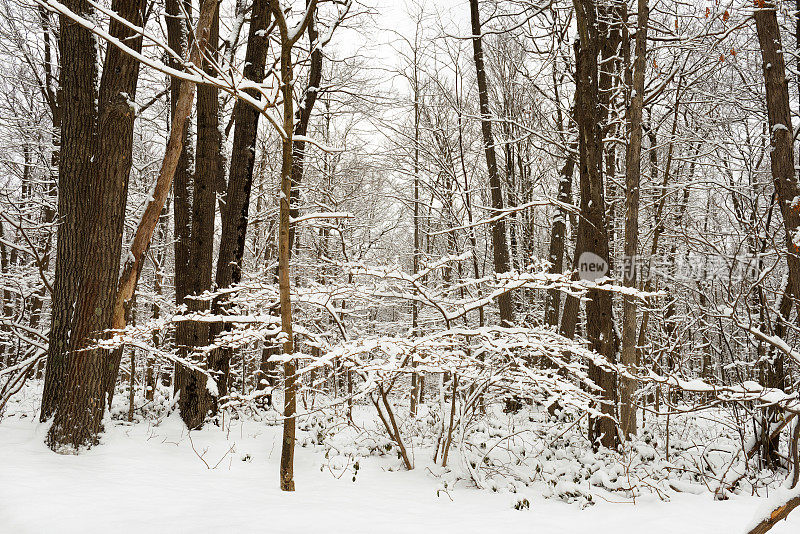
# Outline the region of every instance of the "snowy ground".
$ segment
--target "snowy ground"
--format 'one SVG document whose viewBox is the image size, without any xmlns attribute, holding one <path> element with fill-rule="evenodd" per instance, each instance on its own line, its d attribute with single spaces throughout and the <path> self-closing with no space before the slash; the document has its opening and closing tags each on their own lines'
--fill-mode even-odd
<svg viewBox="0 0 800 534">
<path fill-rule="evenodd" d="M 0 422 L 0 531 L 5 533 L 78 532 L 332 532 L 355 533 L 433 532 L 440 533 L 494 532 L 559 533 L 741 533 L 763 503 L 763 499 L 738 496 L 716 503 L 710 495 L 677 494 L 668 503 L 648 494 L 637 499 L 636 504 L 603 502 L 583 510 L 574 505 L 529 494 L 531 509 L 517 511 L 511 507 L 519 495 L 481 491 L 458 485 L 447 493 L 436 494 L 441 482 L 429 472 L 421 458 L 430 451 L 416 451 L 417 467 L 412 473 L 396 469 L 400 463 L 389 457 L 366 458 L 353 483 L 351 470 L 331 471 L 321 452 L 298 446 L 296 461 L 296 493 L 283 493 L 278 490 L 279 427 L 251 422 L 233 423 L 227 431 L 211 426 L 188 437 L 178 418 L 172 415 L 157 427 L 145 422 L 130 426 L 112 422 L 102 444 L 79 456 L 58 456 L 42 445 L 45 428 L 31 417 L 18 414 Z M 800 533 L 800 515 L 772 530 L 777 534 Z"/>
</svg>

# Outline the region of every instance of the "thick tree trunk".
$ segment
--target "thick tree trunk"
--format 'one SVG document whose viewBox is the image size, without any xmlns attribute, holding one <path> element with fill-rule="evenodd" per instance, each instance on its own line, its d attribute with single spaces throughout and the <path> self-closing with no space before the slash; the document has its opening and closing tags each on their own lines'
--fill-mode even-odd
<svg viewBox="0 0 800 534">
<path fill-rule="evenodd" d="M 96 128 L 93 138 L 94 159 L 90 175 L 84 179 L 87 186 L 84 192 L 88 216 L 80 239 L 85 239 L 83 271 L 79 287 L 70 334 L 69 354 L 60 398 L 57 405 L 53 423 L 47 435 L 47 444 L 54 449 L 67 447 L 75 449 L 96 443 L 106 404 L 110 400 L 116 380 L 118 364 L 108 351 L 87 348 L 97 336 L 110 327 L 121 251 L 128 181 L 132 158 L 133 129 L 135 116 L 133 103 L 138 80 L 139 62 L 115 46 L 108 46 L 99 89 Z M 111 9 L 137 26 L 142 26 L 144 3 L 140 0 L 114 0 Z M 142 39 L 122 23 L 111 19 L 109 33 L 137 51 L 141 49 Z"/>
<path fill-rule="evenodd" d="M 222 230 L 220 247 L 216 270 L 216 283 L 219 288 L 224 288 L 241 281 L 242 263 L 244 253 L 255 158 L 255 147 L 260 113 L 253 106 L 237 100 L 233 112 L 235 125 L 230 163 L 228 186 L 224 198 L 226 208 L 222 223 Z M 269 24 L 270 13 L 268 0 L 255 0 L 252 9 L 243 73 L 246 79 L 259 82 L 264 78 L 265 65 L 268 48 L 268 35 L 264 34 Z M 260 98 L 260 94 L 254 90 L 247 90 L 255 98 Z"/>
<path fill-rule="evenodd" d="M 62 15 L 60 22 L 59 45 L 61 52 L 60 88 L 61 98 L 61 156 L 59 160 L 58 195 L 58 215 L 61 221 L 57 231 L 56 260 L 51 311 L 51 323 L 45 380 L 40 417 L 43 422 L 52 417 L 60 400 L 66 372 L 66 361 L 75 302 L 77 298 L 84 257 L 84 235 L 90 224 L 89 218 L 84 216 L 86 211 L 85 192 L 91 175 L 97 75 L 97 38 L 88 30 Z M 85 0 L 68 0 L 63 4 L 75 13 L 85 16 L 93 11 Z"/>
<path fill-rule="evenodd" d="M 113 311 L 112 326 L 115 330 L 125 328 L 128 312 L 141 271 L 146 253 L 150 245 L 155 228 L 164 215 L 166 200 L 173 180 L 179 167 L 185 134 L 185 124 L 190 114 L 195 92 L 195 83 L 186 83 L 181 85 L 172 115 L 170 134 L 161 168 L 150 201 L 146 207 L 133 239 L 132 244 L 120 277 Z M 200 64 L 202 52 L 207 43 L 216 4 L 216 0 L 205 0 L 202 6 L 195 35 L 200 35 L 200 42 L 193 47 L 189 60 L 195 64 Z"/>
<path fill-rule="evenodd" d="M 788 83 L 775 2 L 767 0 L 758 6 L 754 13 L 754 17 L 761 51 L 771 143 L 770 155 L 772 176 L 778 203 L 783 217 L 787 250 L 788 280 L 787 295 L 799 295 L 800 286 L 800 238 L 797 231 L 800 226 L 800 205 L 797 200 L 800 193 L 794 167 L 793 140 L 793 130 L 789 100 Z M 770 385 L 777 386 L 786 382 L 782 365 L 775 365 L 768 374 Z M 779 439 L 779 435 L 774 442 L 767 439 L 763 442 L 764 456 L 772 457 Z M 800 313 L 800 302 L 797 309 Z"/>
<path fill-rule="evenodd" d="M 498 212 L 503 210 L 504 206 L 502 186 L 496 159 L 495 145 L 492 133 L 491 113 L 489 108 L 488 85 L 483 56 L 480 15 L 479 11 L 478 0 L 470 0 L 470 8 L 473 50 L 473 55 L 476 71 L 481 119 L 481 127 L 488 174 L 491 197 L 491 207 Z M 501 218 L 491 224 L 493 256 L 495 272 L 499 274 L 509 272 L 510 264 L 508 245 L 506 239 L 506 228 L 505 219 Z M 513 301 L 510 293 L 506 292 L 497 298 L 501 323 L 508 325 L 513 324 Z"/>
</svg>

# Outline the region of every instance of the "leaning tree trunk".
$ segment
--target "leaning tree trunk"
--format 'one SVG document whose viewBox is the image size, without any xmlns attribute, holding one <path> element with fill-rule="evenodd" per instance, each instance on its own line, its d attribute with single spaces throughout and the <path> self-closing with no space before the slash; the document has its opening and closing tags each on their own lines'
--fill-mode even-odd
<svg viewBox="0 0 800 534">
<path fill-rule="evenodd" d="M 481 119 L 481 127 L 488 174 L 492 208 L 499 213 L 503 210 L 504 206 L 501 180 L 499 174 L 493 137 L 488 95 L 488 85 L 484 62 L 481 33 L 481 27 L 478 0 L 470 0 L 470 9 L 473 47 L 473 55 L 476 71 Z M 510 269 L 510 265 L 508 245 L 506 239 L 506 227 L 504 218 L 500 218 L 491 224 L 492 242 L 494 267 L 496 274 L 507 273 Z M 508 291 L 498 297 L 498 303 L 501 323 L 508 325 L 513 324 L 513 301 Z"/>
</svg>

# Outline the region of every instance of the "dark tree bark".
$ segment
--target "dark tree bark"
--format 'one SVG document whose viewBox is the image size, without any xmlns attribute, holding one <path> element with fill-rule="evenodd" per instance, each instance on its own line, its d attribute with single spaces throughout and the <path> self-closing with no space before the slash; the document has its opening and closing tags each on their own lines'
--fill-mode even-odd
<svg viewBox="0 0 800 534">
<path fill-rule="evenodd" d="M 256 138 L 260 113 L 253 106 L 237 100 L 233 112 L 235 125 L 227 190 L 224 198 L 226 207 L 225 215 L 222 219 L 222 235 L 216 271 L 216 282 L 219 289 L 241 282 L 242 260 L 244 255 L 250 196 L 252 188 Z M 268 36 L 264 33 L 269 24 L 270 13 L 268 0 L 255 0 L 252 10 L 243 74 L 246 79 L 258 82 L 264 79 L 265 65 L 268 48 Z M 254 90 L 247 90 L 254 98 L 260 98 L 260 94 Z"/>
<path fill-rule="evenodd" d="M 549 273 L 556 274 L 563 273 L 567 236 L 567 218 L 569 214 L 566 209 L 560 208 L 558 212 L 553 219 L 551 229 L 548 253 L 548 260 L 550 264 Z M 557 200 L 564 205 L 570 205 L 572 201 L 572 186 L 577 148 L 576 140 L 570 140 L 566 149 L 566 161 L 560 172 Z M 555 289 L 547 291 L 544 313 L 545 323 L 554 327 L 558 327 L 561 302 L 561 292 Z M 571 131 L 571 125 L 574 121 L 575 111 L 574 101 L 566 125 L 560 106 L 556 110 L 557 124 L 560 132 Z M 556 99 L 559 99 L 559 83 L 556 64 L 554 62 L 552 77 Z M 562 141 L 566 143 L 566 136 L 562 135 Z"/>
<path fill-rule="evenodd" d="M 192 144 L 191 121 L 187 121 L 183 133 L 183 147 L 173 181 L 173 214 L 174 232 L 175 278 L 174 282 L 176 299 L 176 304 L 182 305 L 187 294 L 189 281 L 189 252 L 191 241 L 191 190 L 192 176 L 191 169 L 194 163 L 194 148 Z M 165 0 L 166 18 L 168 46 L 181 57 L 185 57 L 188 49 L 189 21 L 185 20 L 181 10 L 181 0 Z M 171 114 L 174 115 L 182 81 L 172 78 L 170 82 L 170 94 Z M 178 325 L 176 335 L 179 345 L 185 344 L 185 335 L 181 335 L 182 326 Z M 177 69 L 182 67 L 178 61 L 170 56 L 168 65 Z M 191 13 L 191 0 L 185 0 L 186 13 Z"/>
<path fill-rule="evenodd" d="M 116 380 L 118 364 L 108 351 L 87 348 L 101 332 L 110 328 L 120 259 L 129 174 L 132 161 L 133 126 L 135 117 L 133 101 L 138 81 L 139 62 L 115 46 L 108 46 L 99 89 L 96 119 L 91 121 L 95 126 L 91 147 L 94 151 L 89 175 L 83 178 L 86 188 L 83 192 L 87 216 L 79 235 L 86 245 L 83 251 L 85 258 L 70 331 L 69 352 L 61 395 L 57 404 L 53 423 L 47 435 L 47 444 L 55 450 L 64 446 L 75 448 L 95 444 L 106 404 L 110 400 Z M 142 26 L 145 2 L 139 0 L 114 0 L 111 9 L 136 26 Z M 138 52 L 143 40 L 122 23 L 112 19 L 108 32 Z M 63 64 L 63 70 L 69 70 L 68 64 Z M 94 61 L 94 50 L 90 58 Z"/>
<path fill-rule="evenodd" d="M 625 240 L 624 244 L 625 260 L 623 282 L 625 286 L 635 288 L 637 279 L 637 255 L 639 236 L 638 228 L 640 187 L 642 135 L 642 111 L 643 107 L 646 43 L 649 9 L 647 0 L 638 0 L 637 27 L 635 41 L 635 56 L 632 71 L 627 70 L 627 85 L 632 88 L 627 120 L 628 124 L 629 139 L 626 149 L 626 195 Z M 635 297 L 625 295 L 623 302 L 622 363 L 629 366 L 638 365 L 636 332 L 637 320 L 637 306 Z M 637 426 L 636 411 L 632 399 L 635 388 L 635 381 L 624 378 L 621 383 L 621 396 L 620 419 L 622 431 L 626 438 L 636 433 Z M 629 45 L 627 37 L 622 43 L 628 50 Z"/>
<path fill-rule="evenodd" d="M 225 209 L 222 213 L 222 229 L 215 281 L 219 290 L 241 282 L 242 264 L 245 248 L 251 190 L 252 186 L 257 132 L 260 113 L 253 106 L 237 100 L 233 112 L 235 124 L 228 182 L 224 199 Z M 252 7 L 243 74 L 249 80 L 261 82 L 264 78 L 269 36 L 265 34 L 270 18 L 269 0 L 255 0 Z M 229 369 L 231 350 L 222 348 L 212 352 L 209 363 L 212 369 L 219 370 Z M 224 313 L 225 301 L 217 298 L 213 306 L 215 314 Z M 224 329 L 221 324 L 215 323 L 212 328 L 212 335 L 217 335 Z M 254 90 L 247 90 L 253 97 L 260 98 L 260 94 Z"/>
<path fill-rule="evenodd" d="M 754 16 L 761 52 L 771 144 L 770 156 L 771 170 L 775 191 L 783 219 L 787 246 L 788 286 L 785 293 L 791 296 L 800 294 L 800 243 L 797 232 L 800 225 L 800 206 L 797 201 L 800 190 L 795 173 L 793 146 L 793 130 L 789 100 L 788 83 L 775 2 L 768 0 L 760 3 L 754 12 Z M 779 359 L 773 363 L 766 376 L 770 387 L 781 387 L 786 383 L 782 363 Z M 770 441 L 768 429 L 763 444 L 763 455 L 768 458 L 773 458 L 780 438 Z M 798 309 L 800 313 L 800 302 L 797 302 Z M 764 416 L 769 417 L 769 411 Z"/>
<path fill-rule="evenodd" d="M 93 130 L 95 122 L 96 81 L 98 76 L 96 58 L 96 38 L 90 31 L 63 16 L 60 20 L 59 42 L 61 65 L 59 85 L 61 97 L 61 156 L 59 160 L 58 195 L 58 215 L 61 221 L 57 231 L 56 258 L 48 352 L 43 396 L 40 417 L 43 422 L 52 417 L 59 402 L 66 373 L 66 354 L 69 346 L 74 304 L 76 302 L 82 269 L 84 244 L 81 236 L 89 222 L 85 216 L 85 193 L 92 167 Z M 92 11 L 86 0 L 67 0 L 64 5 L 77 14 L 86 15 Z"/>
<path fill-rule="evenodd" d="M 316 46 L 319 37 L 313 18 L 308 23 L 307 33 L 312 50 L 311 52 L 308 83 L 300 105 L 295 113 L 294 136 L 307 136 L 311 115 L 319 94 L 319 88 L 322 81 L 323 56 L 321 47 Z M 300 189 L 304 176 L 306 143 L 304 140 L 293 140 L 292 195 L 290 205 L 290 217 L 295 218 L 299 217 Z M 296 244 L 296 224 L 290 224 L 289 234 L 290 242 L 290 256 Z"/>
<path fill-rule="evenodd" d="M 602 166 L 603 162 L 603 139 L 601 130 L 598 57 L 601 39 L 598 29 L 598 10 L 593 0 L 574 0 L 580 43 L 576 69 L 576 119 L 579 129 L 580 204 L 581 217 L 578 225 L 577 250 L 592 252 L 608 263 L 609 253 Z M 610 361 L 614 361 L 612 300 L 609 291 L 590 290 L 586 304 L 587 334 L 590 348 Z M 613 373 L 606 372 L 596 365 L 590 364 L 589 377 L 603 389 L 601 411 L 613 417 L 616 397 L 616 379 Z M 593 417 L 590 421 L 590 439 L 606 447 L 616 447 L 618 440 L 615 422 L 611 417 Z"/>
<path fill-rule="evenodd" d="M 567 210 L 560 209 L 553 219 L 548 254 L 550 265 L 548 272 L 553 273 L 563 273 L 566 241 L 566 226 Z M 575 163 L 575 157 L 569 152 L 564 167 L 560 170 L 558 195 L 557 200 L 563 204 L 570 204 L 572 195 L 572 182 Z M 548 290 L 545 305 L 545 323 L 552 326 L 558 326 L 561 296 L 561 292 L 556 289 Z"/>
<path fill-rule="evenodd" d="M 221 143 L 221 134 L 219 130 L 219 88 L 212 86 L 204 85 L 197 88 L 197 132 L 196 159 L 191 216 L 191 232 L 188 265 L 188 279 L 186 305 L 189 312 L 201 312 L 210 310 L 210 301 L 196 297 L 212 288 L 214 229 L 217 184 L 221 181 L 222 166 Z M 216 397 L 209 389 L 206 375 L 177 366 L 176 373 L 176 387 L 180 392 L 179 407 L 182 418 L 189 429 L 200 428 L 206 416 L 215 409 Z M 187 321 L 185 345 L 188 350 L 208 345 L 210 338 L 209 322 Z M 212 58 L 216 56 L 219 37 L 219 5 L 217 5 L 210 31 L 207 52 Z M 216 369 L 212 367 L 208 371 L 218 371 L 216 388 L 220 396 L 226 394 L 227 368 Z M 213 67 L 206 62 L 205 69 L 213 74 Z"/>
<path fill-rule="evenodd" d="M 502 211 L 504 207 L 502 185 L 497 164 L 494 140 L 492 133 L 491 114 L 489 106 L 488 89 L 488 83 L 484 63 L 481 33 L 481 26 L 478 0 L 470 0 L 470 6 L 473 52 L 478 88 L 481 119 L 481 127 L 488 174 L 492 208 L 497 211 Z M 509 272 L 510 264 L 508 245 L 506 239 L 506 221 L 502 218 L 491 224 L 493 256 L 495 272 L 499 274 Z M 507 292 L 498 297 L 498 303 L 501 323 L 508 325 L 513 323 L 513 301 L 510 293 Z"/>
<path fill-rule="evenodd" d="M 797 290 L 800 282 L 800 261 L 796 233 L 800 223 L 800 206 L 795 200 L 800 192 L 795 174 L 792 138 L 792 127 L 789 103 L 788 81 L 786 77 L 786 68 L 781 43 L 777 14 L 774 2 L 765 1 L 762 6 L 755 10 L 754 15 L 761 51 L 766 91 L 768 121 L 771 133 L 771 145 L 770 156 L 773 181 L 779 205 L 783 218 L 788 251 L 787 260 L 789 271 L 789 281 L 792 287 L 790 294 L 798 294 Z"/>
<path fill-rule="evenodd" d="M 800 506 L 800 496 L 794 496 L 772 510 L 769 516 L 761 521 L 752 529 L 747 534 L 764 534 L 770 530 L 781 521 L 787 518 L 791 511 Z"/>
<path fill-rule="evenodd" d="M 191 170 L 194 164 L 194 149 L 191 128 L 191 121 L 186 121 L 182 134 L 182 146 L 173 181 L 173 209 L 175 270 L 174 281 L 176 304 L 181 306 L 186 304 L 186 298 L 192 285 L 192 272 L 189 264 L 191 243 L 191 216 L 193 177 Z M 183 58 L 188 49 L 189 23 L 181 9 L 181 0 L 165 0 L 168 45 Z M 182 357 L 186 357 L 191 338 L 192 326 L 189 322 L 183 321 L 176 324 L 175 339 L 178 350 Z M 188 386 L 187 382 L 192 376 L 180 366 L 176 365 L 175 372 L 174 391 L 178 393 Z M 171 114 L 174 119 L 181 88 L 185 82 L 174 78 L 171 81 Z M 191 13 L 191 1 L 184 0 L 185 13 Z M 179 62 L 172 58 L 169 65 L 175 68 L 180 68 Z"/>
</svg>

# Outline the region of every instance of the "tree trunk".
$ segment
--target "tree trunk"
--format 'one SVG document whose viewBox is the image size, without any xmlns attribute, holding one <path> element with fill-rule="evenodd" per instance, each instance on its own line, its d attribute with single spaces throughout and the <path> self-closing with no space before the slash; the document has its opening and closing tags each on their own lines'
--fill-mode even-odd
<svg viewBox="0 0 800 534">
<path fill-rule="evenodd" d="M 295 114 L 294 129 L 294 136 L 306 136 L 308 131 L 312 111 L 317 100 L 322 79 L 323 53 L 318 39 L 319 37 L 313 18 L 308 23 L 308 32 L 309 42 L 312 47 L 310 60 L 308 84 L 301 101 Z M 300 187 L 302 183 L 305 167 L 305 158 L 306 142 L 302 140 L 293 140 L 292 149 L 293 153 L 292 166 L 292 186 L 290 202 L 290 218 L 296 218 L 300 215 L 299 211 L 300 197 Z M 289 232 L 290 246 L 290 258 L 294 248 L 299 245 L 296 241 L 296 224 L 290 224 Z"/>
<path fill-rule="evenodd" d="M 788 285 L 785 294 L 798 296 L 800 288 L 800 237 L 797 232 L 800 225 L 800 204 L 797 200 L 800 192 L 795 174 L 793 147 L 793 129 L 790 110 L 788 84 L 775 2 L 767 0 L 759 5 L 754 12 L 754 16 L 762 57 L 771 145 L 770 155 L 772 176 L 777 198 L 783 218 L 787 245 Z M 783 384 L 785 380 L 782 368 L 776 365 L 770 372 L 768 378 L 772 385 Z M 775 442 L 766 441 L 764 445 L 765 455 L 769 455 L 773 446 L 778 443 L 779 436 Z"/>
<path fill-rule="evenodd" d="M 492 209 L 498 212 L 502 211 L 504 206 L 502 186 L 497 165 L 495 147 L 492 132 L 491 113 L 489 108 L 488 85 L 483 56 L 481 28 L 478 0 L 470 0 L 470 8 L 473 50 L 473 55 L 476 71 L 481 119 L 481 127 L 488 174 Z M 505 219 L 501 218 L 491 224 L 492 242 L 494 267 L 496 274 L 507 273 L 510 269 L 510 265 L 508 245 L 506 239 L 506 226 Z M 513 324 L 513 302 L 510 293 L 506 292 L 498 297 L 498 304 L 501 323 L 507 325 Z"/>
<path fill-rule="evenodd" d="M 191 121 L 186 120 L 181 140 L 182 147 L 174 174 L 173 187 L 173 209 L 175 269 L 174 280 L 176 303 L 179 306 L 184 304 L 190 282 L 189 255 L 191 240 L 191 195 L 192 169 L 194 165 L 194 148 L 192 142 Z M 186 56 L 189 46 L 188 39 L 190 21 L 186 20 L 181 9 L 181 0 L 165 0 L 165 17 L 169 47 L 182 58 Z M 186 82 L 173 78 L 170 82 L 170 95 L 171 115 L 174 120 L 181 87 Z M 176 341 L 179 346 L 185 345 L 185 325 L 182 321 L 176 327 Z M 168 64 L 171 68 L 181 69 L 180 62 L 170 56 Z M 191 0 L 182 0 L 187 14 L 191 12 Z"/>
<path fill-rule="evenodd" d="M 555 216 L 552 224 L 548 255 L 548 261 L 550 262 L 549 273 L 563 273 L 566 238 L 566 222 L 567 214 L 566 210 L 560 208 Z M 558 194 L 557 200 L 563 204 L 571 204 L 572 182 L 575 163 L 575 159 L 570 151 L 567 156 L 564 166 L 560 172 Z M 545 323 L 551 326 L 557 326 L 559 317 L 561 296 L 561 291 L 552 288 L 547 294 L 545 305 Z"/>
<path fill-rule="evenodd" d="M 789 281 L 792 287 L 790 294 L 798 294 L 797 289 L 800 285 L 800 258 L 798 258 L 798 242 L 797 231 L 800 226 L 800 204 L 795 200 L 800 193 L 794 170 L 794 164 L 791 117 L 789 103 L 788 83 L 777 18 L 777 12 L 774 2 L 766 0 L 762 6 L 755 10 L 754 15 L 761 51 L 765 84 L 769 127 L 771 132 L 771 145 L 770 156 L 773 181 L 783 219 L 788 250 L 787 260 L 789 271 Z"/>
<path fill-rule="evenodd" d="M 279 201 L 280 205 L 279 218 L 278 260 L 279 296 L 283 341 L 282 350 L 284 356 L 291 355 L 294 351 L 290 286 L 290 250 L 292 245 L 290 237 L 290 204 L 292 185 L 292 175 L 294 164 L 294 116 L 293 93 L 294 80 L 292 50 L 296 41 L 314 17 L 317 0 L 307 0 L 305 17 L 300 27 L 293 29 L 291 36 L 280 0 L 270 0 L 271 9 L 280 32 L 281 51 L 280 64 L 280 76 L 283 101 L 283 121 L 282 158 Z M 284 366 L 285 389 L 284 402 L 284 421 L 280 471 L 280 488 L 284 491 L 294 491 L 295 487 L 293 469 L 295 438 L 295 422 L 297 383 L 295 359 L 286 359 Z"/>
<path fill-rule="evenodd" d="M 61 221 L 57 231 L 56 260 L 51 311 L 51 323 L 45 379 L 40 418 L 44 422 L 53 416 L 60 399 L 66 372 L 66 361 L 75 302 L 77 298 L 84 257 L 84 236 L 91 222 L 86 216 L 86 192 L 92 165 L 93 131 L 95 120 L 96 81 L 98 76 L 96 55 L 97 39 L 91 32 L 62 15 L 60 19 L 59 43 L 61 65 L 59 82 L 61 98 L 61 154 L 58 172 L 58 215 Z M 63 5 L 83 17 L 93 12 L 85 0 L 66 0 Z"/>
<path fill-rule="evenodd" d="M 647 0 L 638 0 L 637 27 L 635 41 L 635 54 L 632 77 L 628 74 L 628 86 L 632 85 L 632 94 L 628 111 L 628 121 L 629 141 L 626 148 L 626 202 L 623 283 L 626 287 L 636 288 L 638 256 L 637 255 L 639 236 L 638 230 L 642 136 L 642 110 L 643 106 L 646 45 L 646 39 L 649 11 Z M 636 297 L 623 296 L 622 363 L 627 366 L 636 366 L 638 363 L 636 341 L 637 311 Z M 623 435 L 627 438 L 635 434 L 637 429 L 636 412 L 632 397 L 635 391 L 635 380 L 623 378 L 621 382 L 621 397 L 620 420 Z M 622 46 L 629 47 L 628 39 L 624 37 Z"/>
<path fill-rule="evenodd" d="M 188 263 L 189 277 L 185 302 L 190 312 L 203 312 L 210 310 L 210 301 L 196 298 L 212 288 L 214 229 L 217 187 L 222 172 L 221 139 L 219 128 L 219 90 L 216 86 L 203 86 L 197 87 L 197 132 L 196 159 L 191 216 L 191 233 Z M 182 418 L 189 429 L 201 427 L 208 412 L 215 411 L 216 398 L 209 389 L 206 376 L 177 365 L 176 374 L 176 386 L 180 391 L 179 407 Z M 185 343 L 187 350 L 208 345 L 210 338 L 209 323 L 188 321 Z M 219 6 L 217 6 L 211 25 L 207 47 L 207 56 L 216 57 L 219 32 Z M 219 371 L 215 374 L 217 392 L 221 395 L 226 395 L 227 369 L 223 366 L 219 370 L 210 365 L 208 371 Z M 213 67 L 206 62 L 205 69 L 213 73 Z"/>
<path fill-rule="evenodd" d="M 178 155 L 173 181 L 173 198 L 174 256 L 175 260 L 174 281 L 176 304 L 181 307 L 186 304 L 186 297 L 192 284 L 193 275 L 189 263 L 191 243 L 191 215 L 194 155 L 193 139 L 190 120 L 185 120 L 180 139 L 181 150 Z M 185 57 L 189 47 L 189 27 L 190 21 L 186 19 L 181 8 L 181 1 L 187 14 L 191 13 L 191 0 L 166 0 L 165 4 L 168 44 L 181 58 Z M 180 355 L 185 358 L 188 352 L 191 330 L 191 325 L 186 321 L 177 322 L 175 330 L 175 342 Z M 177 108 L 181 90 L 184 85 L 191 85 L 191 99 L 194 99 L 195 88 L 193 84 L 173 78 L 171 82 L 171 114 L 173 122 L 178 114 Z M 175 370 L 174 390 L 177 394 L 188 386 L 187 382 L 192 375 L 176 363 Z M 177 60 L 170 58 L 170 66 L 174 68 L 182 68 Z M 193 102 L 189 102 L 190 109 Z"/>
<path fill-rule="evenodd" d="M 241 101 L 236 101 L 233 112 L 235 124 L 228 182 L 224 199 L 225 208 L 222 213 L 222 229 L 215 281 L 218 289 L 223 289 L 240 282 L 245 248 L 249 208 L 252 185 L 258 124 L 260 113 L 253 106 Z M 263 81 L 269 38 L 265 33 L 270 22 L 269 0 L 256 0 L 252 8 L 243 73 L 245 78 L 257 82 Z M 230 366 L 231 350 L 227 348 L 213 350 L 209 357 L 210 368 L 217 370 L 227 370 Z M 213 304 L 215 314 L 222 314 L 227 304 L 218 297 Z M 212 335 L 216 336 L 224 330 L 222 324 L 216 322 L 212 327 Z M 253 97 L 260 98 L 260 94 L 254 90 L 247 90 Z M 228 382 L 224 376 L 221 381 Z"/>
<path fill-rule="evenodd" d="M 579 129 L 580 201 L 581 218 L 578 225 L 577 250 L 592 252 L 608 263 L 609 253 L 602 168 L 603 158 L 603 142 L 600 119 L 598 58 L 600 38 L 597 25 L 598 13 L 593 0 L 575 0 L 580 45 L 576 68 L 576 119 Z M 586 304 L 587 336 L 591 349 L 610 361 L 614 360 L 612 301 L 609 291 L 590 290 Z M 614 374 L 603 370 L 596 365 L 590 364 L 589 377 L 603 389 L 601 411 L 610 417 L 590 418 L 590 439 L 606 447 L 616 447 L 618 440 L 615 423 L 613 418 L 616 395 L 616 382 Z"/>
<path fill-rule="evenodd" d="M 129 305 L 134 293 L 144 261 L 144 257 L 150 245 L 153 233 L 163 213 L 166 200 L 173 180 L 179 168 L 185 135 L 185 124 L 191 111 L 195 90 L 195 83 L 182 83 L 175 104 L 168 142 L 160 171 L 153 192 L 152 197 L 143 214 L 135 235 L 119 280 L 113 315 L 112 326 L 117 330 L 125 327 Z M 193 47 L 189 60 L 195 64 L 199 64 L 202 57 L 202 51 L 207 44 L 216 4 L 216 0 L 205 0 L 202 5 L 195 35 L 200 35 L 200 42 Z M 176 389 L 178 382 L 178 374 L 176 370 Z"/>
<path fill-rule="evenodd" d="M 78 238 L 84 240 L 84 263 L 70 331 L 69 355 L 53 422 L 47 436 L 47 444 L 55 450 L 65 447 L 76 449 L 96 443 L 106 403 L 112 396 L 118 368 L 117 358 L 109 357 L 108 351 L 85 348 L 93 343 L 94 338 L 110 327 L 120 260 L 129 174 L 132 161 L 133 126 L 135 117 L 133 101 L 138 81 L 139 62 L 115 46 L 108 46 L 99 88 L 97 112 L 90 117 L 80 114 L 80 120 L 89 120 L 96 125 L 91 146 L 95 150 L 89 176 L 84 178 L 85 185 L 86 219 Z M 110 7 L 122 17 L 137 26 L 142 26 L 144 3 L 140 0 L 115 0 Z M 142 39 L 121 22 L 111 19 L 109 33 L 137 51 L 141 49 Z M 62 70 L 71 70 L 67 64 L 63 64 Z M 66 106 L 64 121 L 68 120 Z M 94 50 L 89 58 L 94 61 Z"/>
</svg>

